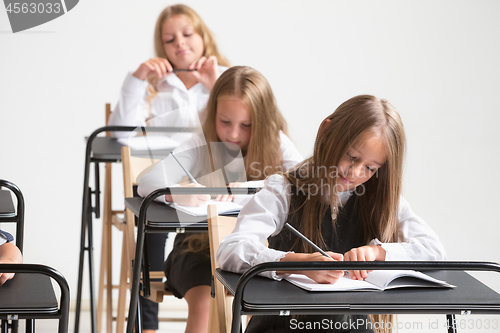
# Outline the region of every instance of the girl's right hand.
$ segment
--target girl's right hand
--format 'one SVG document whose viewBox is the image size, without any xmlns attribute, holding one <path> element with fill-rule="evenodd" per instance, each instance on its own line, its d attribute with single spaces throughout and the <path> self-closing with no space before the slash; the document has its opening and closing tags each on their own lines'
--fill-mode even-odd
<svg viewBox="0 0 500 333">
<path fill-rule="evenodd" d="M 141 64 L 138 68 L 132 75 L 141 80 L 145 80 L 154 77 L 162 78 L 173 71 L 173 67 L 172 66 L 167 59 L 163 58 L 155 57 L 157 58 L 152 58 L 145 62 Z"/>
<path fill-rule="evenodd" d="M 307 276 L 318 283 L 331 284 L 336 283 L 344 274 L 344 270 L 308 270 L 304 271 L 289 271 L 275 272 L 278 274 L 288 274 L 292 273 L 297 274 L 302 274 Z M 333 260 L 327 257 L 318 252 L 313 253 L 289 253 L 282 258 L 281 261 L 331 261 Z M 331 252 L 327 252 L 333 259 L 335 261 L 343 261 L 343 255 L 338 253 Z"/>
<path fill-rule="evenodd" d="M 173 202 L 183 206 L 190 206 L 194 207 L 196 206 L 200 206 L 206 203 L 212 197 L 209 195 L 166 195 L 165 197 L 166 201 L 171 202 Z M 205 187 L 205 186 L 197 184 L 191 183 L 189 184 L 183 185 L 180 187 Z"/>
</svg>

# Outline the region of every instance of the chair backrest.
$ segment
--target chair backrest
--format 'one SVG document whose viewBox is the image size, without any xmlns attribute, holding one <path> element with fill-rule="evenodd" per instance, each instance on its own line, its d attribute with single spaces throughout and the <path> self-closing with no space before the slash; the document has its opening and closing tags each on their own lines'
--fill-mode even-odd
<svg viewBox="0 0 500 333">
<path fill-rule="evenodd" d="M 231 325 L 231 303 L 227 301 L 225 289 L 221 283 L 215 277 L 215 271 L 218 266 L 216 262 L 216 255 L 218 251 L 220 243 L 224 237 L 232 232 L 236 224 L 237 218 L 235 217 L 219 216 L 217 212 L 217 205 L 209 205 L 207 213 L 208 217 L 208 227 L 211 265 L 212 275 L 214 279 L 215 298 L 211 299 L 211 311 L 209 327 L 211 332 L 217 332 L 224 333 L 228 332 Z"/>
<path fill-rule="evenodd" d="M 124 181 L 124 187 L 125 197 L 133 197 L 133 186 L 138 184 L 141 177 L 151 169 L 154 165 L 160 161 L 159 159 L 155 159 L 139 157 L 131 156 L 130 147 L 124 146 L 121 151 L 122 157 L 122 161 Z"/>
<path fill-rule="evenodd" d="M 140 177 L 156 164 L 159 160 L 131 156 L 130 147 L 124 146 L 121 151 L 123 171 L 124 187 L 124 197 L 127 198 L 133 197 L 133 186 L 137 184 Z M 135 255 L 135 243 L 134 232 L 135 222 L 125 224 L 125 236 L 127 244 L 126 246 L 128 254 L 128 262 L 131 262 Z M 126 209 L 125 216 L 125 221 L 135 221 L 134 214 L 129 209 Z"/>
</svg>

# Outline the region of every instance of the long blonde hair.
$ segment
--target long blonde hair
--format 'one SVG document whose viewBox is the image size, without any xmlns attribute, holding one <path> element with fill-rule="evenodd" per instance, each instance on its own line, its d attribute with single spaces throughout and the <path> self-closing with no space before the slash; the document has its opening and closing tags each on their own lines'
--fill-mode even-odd
<svg viewBox="0 0 500 333">
<path fill-rule="evenodd" d="M 367 244 L 371 239 L 377 238 L 382 242 L 398 242 L 398 205 L 401 192 L 404 156 L 406 143 L 403 124 L 399 115 L 392 105 L 385 100 L 369 95 L 361 95 L 352 98 L 343 103 L 327 118 L 331 121 L 323 125 L 317 135 L 313 155 L 300 164 L 293 170 L 285 173 L 285 177 L 297 188 L 302 190 L 308 197 L 300 205 L 301 222 L 300 227 L 302 233 L 316 244 L 325 244 L 321 234 L 321 227 L 319 223 L 330 206 L 332 213 L 332 217 L 334 221 L 340 205 L 336 189 L 338 166 L 341 159 L 347 152 L 349 148 L 357 145 L 366 133 L 376 133 L 380 135 L 385 145 L 387 155 L 387 159 L 375 175 L 363 184 L 363 194 L 358 196 L 356 203 L 356 209 L 360 212 L 363 227 L 362 231 Z M 314 252 L 306 242 L 299 242 L 297 250 L 303 252 Z M 388 320 L 393 321 L 391 316 L 382 315 L 372 317 L 373 321 Z M 327 196 L 317 195 L 319 189 Z M 335 172 L 325 172 L 333 167 Z M 325 197 L 329 197 L 329 202 L 325 202 Z"/>
<path fill-rule="evenodd" d="M 282 158 L 279 134 L 280 130 L 287 134 L 287 124 L 279 110 L 272 90 L 266 78 L 259 72 L 251 67 L 243 66 L 235 66 L 224 72 L 213 87 L 206 107 L 202 114 L 203 124 L 203 132 L 207 142 L 220 142 L 216 130 L 216 119 L 218 98 L 229 97 L 240 99 L 251 110 L 251 132 L 250 141 L 246 151 L 246 174 L 248 180 L 260 180 L 271 174 L 282 170 Z"/>
<path fill-rule="evenodd" d="M 197 34 L 199 34 L 203 40 L 204 48 L 203 56 L 207 57 L 214 56 L 216 57 L 219 65 L 230 67 L 230 65 L 227 59 L 219 53 L 216 43 L 211 31 L 205 24 L 198 14 L 191 8 L 185 5 L 177 4 L 165 8 L 160 14 L 156 22 L 154 34 L 154 48 L 156 57 L 164 58 L 170 61 L 167 56 L 164 49 L 164 45 L 162 37 L 162 28 L 165 22 L 174 16 L 183 15 L 193 26 Z M 150 84 L 148 88 L 150 95 L 148 99 L 148 105 L 157 94 L 157 86 L 160 80 L 156 76 L 155 78 L 148 80 Z"/>
<path fill-rule="evenodd" d="M 210 153 L 210 142 L 220 142 L 216 132 L 216 119 L 218 98 L 231 96 L 244 102 L 251 112 L 251 134 L 245 157 L 245 168 L 247 180 L 261 180 L 274 173 L 283 171 L 283 162 L 281 148 L 280 131 L 287 135 L 287 124 L 279 110 L 272 90 L 268 82 L 262 74 L 253 68 L 244 66 L 235 66 L 225 71 L 219 78 L 212 89 L 207 105 L 202 114 L 202 128 Z M 208 239 L 206 234 L 189 235 L 186 239 L 189 243 L 189 251 L 198 252 L 208 248 Z"/>
</svg>

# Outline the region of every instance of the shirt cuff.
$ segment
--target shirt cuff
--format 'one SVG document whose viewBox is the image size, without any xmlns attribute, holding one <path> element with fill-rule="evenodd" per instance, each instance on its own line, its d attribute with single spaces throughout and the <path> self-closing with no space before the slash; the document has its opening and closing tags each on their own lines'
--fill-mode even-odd
<svg viewBox="0 0 500 333">
<path fill-rule="evenodd" d="M 146 80 L 141 80 L 132 75 L 132 73 L 129 73 L 126 78 L 123 84 L 122 89 L 129 94 L 136 94 L 140 96 L 142 98 L 149 84 L 150 83 Z"/>
<path fill-rule="evenodd" d="M 386 256 L 385 261 L 404 261 L 408 260 L 408 257 L 406 251 L 402 245 L 403 244 L 397 243 L 383 243 L 378 240 L 379 239 L 374 239 L 368 244 L 371 245 L 378 245 L 382 247 L 386 252 Z"/>
<path fill-rule="evenodd" d="M 275 250 L 273 249 L 267 248 L 260 252 L 255 259 L 255 262 L 251 264 L 253 266 L 259 263 L 268 262 L 278 262 L 287 254 L 292 252 L 287 252 Z M 279 281 L 283 278 L 290 274 L 283 274 L 277 275 L 275 271 L 266 271 L 259 274 L 259 275 Z"/>
</svg>

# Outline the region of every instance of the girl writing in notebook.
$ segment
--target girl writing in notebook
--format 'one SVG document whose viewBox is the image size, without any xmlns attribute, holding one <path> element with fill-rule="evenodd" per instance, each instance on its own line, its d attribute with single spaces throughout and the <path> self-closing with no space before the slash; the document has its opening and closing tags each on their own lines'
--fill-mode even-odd
<svg viewBox="0 0 500 333">
<path fill-rule="evenodd" d="M 122 87 L 118 102 L 108 121 L 108 125 L 131 126 L 145 126 L 147 120 L 147 126 L 190 127 L 200 126 L 198 113 L 205 107 L 212 87 L 218 77 L 229 65 L 228 61 L 220 54 L 211 32 L 194 10 L 187 6 L 179 4 L 167 7 L 161 12 L 157 20 L 154 33 L 154 46 L 156 57 L 143 62 L 133 73 L 127 75 Z M 163 270 L 165 244 L 168 234 L 147 234 L 150 257 L 151 269 L 155 271 Z M 158 304 L 141 297 L 143 306 L 144 332 L 148 333 L 158 329 Z M 191 133 L 174 133 L 168 135 L 175 140 L 181 142 L 191 137 Z M 113 132 L 113 135 L 127 137 L 131 133 L 123 132 Z"/>
<path fill-rule="evenodd" d="M 122 87 L 118 103 L 110 117 L 108 125 L 133 126 L 145 126 L 148 120 L 147 126 L 191 127 L 199 125 L 198 113 L 205 107 L 211 89 L 218 77 L 229 65 L 228 61 L 220 54 L 211 32 L 194 10 L 187 6 L 179 4 L 167 7 L 160 14 L 157 20 L 154 35 L 154 47 L 156 56 L 144 62 L 132 73 L 127 75 Z M 176 133 L 173 137 L 180 142 L 190 137 L 190 134 Z M 128 136 L 127 132 L 115 132 L 114 136 Z"/>
<path fill-rule="evenodd" d="M 286 122 L 277 107 L 275 99 L 269 84 L 262 74 L 250 67 L 236 66 L 224 72 L 217 81 L 212 89 L 203 120 L 203 134 L 194 136 L 173 151 L 179 161 L 201 184 L 211 186 L 225 186 L 229 183 L 245 180 L 261 180 L 272 173 L 284 171 L 302 161 L 302 157 L 286 134 Z M 166 286 L 178 297 L 184 297 L 188 303 L 188 316 L 186 332 L 207 332 L 210 296 L 211 274 L 207 233 L 193 235 L 177 234 L 174 247 L 165 264 Z M 170 156 L 159 163 L 148 173 L 141 178 L 138 191 L 141 196 L 145 196 L 157 189 L 178 184 L 185 175 L 177 162 Z M 173 198 L 169 195 L 159 198 L 163 201 L 174 201 L 183 205 L 197 206 L 205 203 L 211 197 L 207 195 L 180 195 Z M 230 196 L 216 198 L 220 200 L 232 200 Z"/>
<path fill-rule="evenodd" d="M 446 258 L 444 250 L 436 235 L 425 222 L 412 211 L 408 203 L 401 195 L 405 137 L 403 125 L 399 115 L 390 103 L 372 96 L 361 95 L 350 99 L 339 106 L 336 111 L 322 122 L 317 135 L 313 155 L 291 170 L 281 175 L 273 175 L 266 179 L 264 188 L 241 210 L 235 230 L 221 242 L 217 257 L 218 263 L 222 269 L 242 273 L 252 266 L 263 262 L 278 261 L 327 261 L 442 260 Z M 270 316 L 253 316 L 246 332 L 288 332 L 291 318 Z M 305 271 L 293 273 L 304 274 L 319 283 L 334 283 L 344 275 L 344 271 Z M 330 255 L 333 259 L 327 258 L 283 226 L 287 222 Z M 366 322 L 367 317 L 350 316 L 327 317 L 335 322 Z M 366 271 L 348 271 L 352 279 L 363 279 L 370 273 Z M 265 272 L 267 277 L 278 280 L 284 276 L 284 272 Z M 321 320 L 326 317 L 318 316 L 314 318 L 300 316 L 298 320 Z M 356 332 L 371 332 L 361 327 Z M 263 245 L 269 237 L 269 247 Z"/>
</svg>

